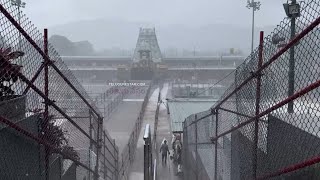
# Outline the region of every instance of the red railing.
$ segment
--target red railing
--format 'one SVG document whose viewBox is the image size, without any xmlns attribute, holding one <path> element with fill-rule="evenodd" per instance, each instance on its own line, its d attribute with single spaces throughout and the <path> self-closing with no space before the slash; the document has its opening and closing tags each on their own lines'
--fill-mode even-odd
<svg viewBox="0 0 320 180">
<path fill-rule="evenodd" d="M 119 152 L 114 140 L 103 129 L 103 116 L 82 86 L 64 63 L 59 55 L 48 42 L 48 31 L 44 30 L 44 35 L 37 30 L 26 17 L 19 12 L 17 7 L 13 6 L 9 0 L 0 0 L 0 40 L 0 64 L 2 73 L 0 75 L 1 92 L 0 111 L 0 126 L 1 146 L 0 153 L 3 157 L 0 163 L 0 179 L 24 179 L 27 175 L 32 179 L 49 179 L 66 176 L 70 179 L 96 179 L 100 178 L 109 179 L 118 179 L 119 170 L 118 161 Z M 5 51 L 10 49 L 14 52 L 22 52 L 23 56 L 14 58 Z M 18 65 L 22 67 L 20 72 L 14 70 Z"/>
<path fill-rule="evenodd" d="M 317 179 L 317 174 L 320 148 L 316 145 L 320 142 L 319 122 L 320 118 L 319 89 L 320 84 L 319 75 L 319 67 L 320 49 L 318 45 L 320 37 L 319 29 L 320 19 L 320 2 L 310 1 L 301 2 L 302 11 L 296 26 L 298 32 L 295 36 L 291 35 L 290 19 L 286 19 L 268 36 L 264 39 L 262 31 L 260 35 L 260 46 L 237 69 L 235 73 L 235 81 L 215 105 L 209 110 L 188 117 L 184 124 L 184 168 L 187 179 L 268 179 L 280 176 L 290 179 L 306 177 Z M 275 36 L 280 36 L 287 41 L 284 46 L 278 46 L 274 41 Z M 293 112 L 285 107 L 289 104 L 294 104 Z M 293 95 L 291 87 L 292 78 L 295 86 Z M 290 65 L 293 60 L 295 65 L 294 70 Z M 294 47 L 294 51 L 287 51 Z"/>
</svg>

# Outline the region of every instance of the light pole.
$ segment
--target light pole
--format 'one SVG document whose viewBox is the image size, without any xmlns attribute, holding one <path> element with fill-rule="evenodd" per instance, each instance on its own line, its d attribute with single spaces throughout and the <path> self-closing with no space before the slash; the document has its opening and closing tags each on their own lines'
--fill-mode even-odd
<svg viewBox="0 0 320 180">
<path fill-rule="evenodd" d="M 195 45 L 194 47 L 193 45 L 193 55 L 195 58 L 196 54 Z"/>
<path fill-rule="evenodd" d="M 251 53 L 253 53 L 254 39 L 254 25 L 255 15 L 255 11 L 261 10 L 260 9 L 261 3 L 259 1 L 255 2 L 255 0 L 251 0 L 251 3 L 250 0 L 247 1 L 247 6 L 245 6 L 249 9 L 252 8 L 252 38 L 251 49 Z"/>
<path fill-rule="evenodd" d="M 296 0 L 291 0 L 291 3 L 286 2 L 288 3 L 283 4 L 286 14 L 291 20 L 291 40 L 295 37 L 296 25 L 296 18 L 300 16 L 300 6 L 297 2 Z M 292 96 L 294 93 L 294 87 L 295 71 L 294 73 L 295 65 L 294 47 L 293 45 L 290 49 L 289 53 L 290 53 L 289 65 L 288 82 L 288 96 Z M 294 105 L 293 101 L 292 101 L 288 103 L 288 113 L 293 113 L 294 111 L 293 107 Z"/>
<path fill-rule="evenodd" d="M 11 4 L 14 6 L 17 6 L 18 10 L 18 22 L 20 26 L 21 24 L 21 15 L 20 8 L 25 8 L 26 4 L 27 3 L 20 1 L 22 0 L 11 0 Z M 20 49 L 21 47 L 20 48 L 21 44 L 21 34 L 19 33 L 18 48 L 18 50 L 22 50 Z M 22 65 L 22 61 L 20 56 L 19 61 L 19 65 Z"/>
</svg>

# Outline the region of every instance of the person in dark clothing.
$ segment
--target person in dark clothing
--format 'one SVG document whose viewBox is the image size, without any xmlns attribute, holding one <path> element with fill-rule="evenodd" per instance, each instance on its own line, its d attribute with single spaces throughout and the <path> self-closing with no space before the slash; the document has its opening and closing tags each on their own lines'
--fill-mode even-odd
<svg viewBox="0 0 320 180">
<path fill-rule="evenodd" d="M 167 142 L 165 139 L 164 142 L 161 146 L 160 149 L 160 153 L 162 153 L 162 164 L 166 164 L 167 160 L 167 155 L 169 154 L 170 155 L 169 149 L 167 143 Z"/>
</svg>

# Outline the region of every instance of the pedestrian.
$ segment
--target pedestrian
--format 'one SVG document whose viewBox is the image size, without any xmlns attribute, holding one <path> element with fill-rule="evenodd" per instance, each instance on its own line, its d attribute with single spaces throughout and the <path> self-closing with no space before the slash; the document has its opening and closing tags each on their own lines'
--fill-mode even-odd
<svg viewBox="0 0 320 180">
<path fill-rule="evenodd" d="M 165 164 L 166 165 L 167 160 L 167 156 L 170 155 L 169 149 L 167 144 L 167 140 L 162 141 L 165 142 L 161 145 L 160 149 L 160 153 L 162 153 L 162 164 Z"/>
</svg>

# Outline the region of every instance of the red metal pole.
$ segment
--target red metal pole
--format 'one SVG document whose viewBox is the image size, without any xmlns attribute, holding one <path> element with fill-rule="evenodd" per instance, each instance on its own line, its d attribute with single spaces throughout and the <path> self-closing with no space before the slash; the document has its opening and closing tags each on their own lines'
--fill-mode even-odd
<svg viewBox="0 0 320 180">
<path fill-rule="evenodd" d="M 29 35 L 20 25 L 11 15 L 4 7 L 1 3 L 0 5 L 0 11 L 13 25 L 26 39 L 35 49 L 42 57 L 48 61 L 50 61 L 50 59 L 42 50 L 37 44 Z M 92 110 L 97 116 L 101 118 L 100 115 L 92 106 L 87 100 L 87 99 L 82 96 L 82 95 L 69 80 L 65 76 L 60 70 L 58 70 L 60 69 L 53 64 L 51 66 L 64 80 L 72 89 L 84 102 L 88 107 L 92 109 Z"/>
<path fill-rule="evenodd" d="M 45 95 L 48 99 L 49 97 L 48 78 L 48 59 L 44 59 L 44 83 L 44 89 Z M 45 150 L 45 160 L 46 180 L 49 180 L 49 161 L 50 151 L 48 147 L 46 145 Z M 49 118 L 49 103 L 45 98 L 44 102 L 45 104 L 44 121 L 44 127 L 46 130 L 49 122 L 48 116 Z M 48 57 L 48 30 L 46 29 L 44 29 L 44 52 Z M 49 132 L 45 132 L 45 134 L 47 133 Z"/>
<path fill-rule="evenodd" d="M 103 173 L 104 171 L 103 175 L 104 173 L 104 179 L 106 179 L 106 174 L 107 174 L 106 170 L 107 172 L 106 163 L 106 147 L 105 149 L 106 141 L 105 133 L 103 130 L 103 159 L 104 163 L 103 170 L 104 168 Z"/>
<path fill-rule="evenodd" d="M 316 164 L 320 162 L 320 156 L 318 156 L 313 158 L 312 158 L 303 162 L 299 163 L 289 166 L 286 167 L 270 174 L 264 175 L 257 178 L 259 180 L 263 180 L 268 179 L 274 177 L 280 176 L 280 175 L 295 171 L 299 169 L 300 169 Z"/>
<path fill-rule="evenodd" d="M 245 114 L 234 111 L 227 109 L 223 108 L 219 107 L 221 108 L 217 108 L 220 110 L 235 114 L 241 116 L 249 118 L 253 118 L 253 116 L 245 115 Z"/>
<path fill-rule="evenodd" d="M 102 144 L 101 146 L 102 142 L 102 127 L 103 119 L 98 117 L 97 120 L 98 125 L 97 132 L 97 136 L 96 153 L 96 165 L 95 169 L 96 173 L 96 180 L 100 179 L 99 178 L 98 174 L 99 172 L 99 165 L 100 155 Z"/>
<path fill-rule="evenodd" d="M 59 107 L 51 100 L 47 97 L 46 97 L 44 93 L 40 90 L 26 78 L 23 74 L 19 73 L 17 73 L 17 75 L 20 79 L 20 80 L 24 82 L 28 85 L 37 93 L 43 98 L 56 110 L 65 118 L 74 126 L 80 131 L 87 137 L 90 138 L 90 137 L 86 131 L 85 131 L 76 123 Z M 91 140 L 96 144 L 98 143 L 94 140 Z"/>
<path fill-rule="evenodd" d="M 198 165 L 199 167 L 198 158 L 198 129 L 197 127 L 198 123 L 195 123 L 195 154 L 196 158 L 195 156 L 196 162 L 196 173 L 195 171 L 196 175 L 196 180 L 200 179 L 199 178 L 199 170 Z M 195 114 L 195 120 L 197 120 L 197 114 Z"/>
<path fill-rule="evenodd" d="M 44 62 L 39 68 L 33 77 L 30 82 L 33 83 L 34 83 L 36 79 L 37 79 L 41 72 L 43 68 L 47 65 L 45 61 Z M 28 90 L 29 92 L 30 86 L 27 86 L 27 87 L 23 93 L 24 95 L 27 94 Z"/>
<path fill-rule="evenodd" d="M 258 159 L 257 155 L 258 151 L 258 142 L 259 124 L 259 119 L 257 118 L 255 118 L 254 140 L 253 147 L 253 179 L 256 179 L 257 175 L 257 163 Z M 256 105 L 255 114 L 256 116 L 259 115 L 260 111 L 260 105 L 261 87 L 261 71 L 257 76 L 257 80 L 256 99 Z M 263 43 L 264 33 L 262 30 L 260 33 L 259 56 L 258 69 L 260 69 L 263 63 Z"/>
<path fill-rule="evenodd" d="M 116 178 L 115 176 L 115 180 L 118 180 L 118 176 L 120 172 L 119 169 L 118 160 L 119 162 L 119 153 L 118 153 L 115 141 L 115 138 L 113 141 L 114 154 L 115 158 L 114 156 L 115 160 L 115 168 L 116 166 L 115 174 Z"/>
<path fill-rule="evenodd" d="M 93 150 L 92 145 L 93 147 L 92 138 L 92 133 L 93 135 L 92 131 L 93 127 L 92 122 L 92 114 L 90 108 L 89 110 L 89 134 L 90 138 L 88 139 L 90 139 L 89 154 L 88 153 L 89 159 L 89 163 L 88 165 L 90 169 L 92 169 L 91 164 L 91 160 L 92 158 L 91 159 L 92 148 Z M 91 180 L 91 174 L 89 171 L 89 180 Z"/>
<path fill-rule="evenodd" d="M 211 140 L 213 142 L 217 139 L 230 133 L 252 122 L 257 118 L 260 118 L 283 106 L 287 104 L 287 103 L 300 97 L 319 87 L 320 85 L 320 80 L 319 80 L 315 82 L 306 87 L 301 90 L 297 92 L 293 95 L 287 98 L 273 106 L 264 111 L 247 121 L 239 124 L 239 125 L 236 126 L 227 131 L 226 131 L 215 137 L 212 137 Z"/>
<path fill-rule="evenodd" d="M 217 168 L 218 164 L 218 138 L 215 142 L 215 169 L 214 178 L 215 176 L 214 180 L 218 180 L 218 166 Z M 218 134 L 218 124 L 219 126 L 218 121 L 218 109 L 215 109 L 215 118 L 216 122 L 215 126 L 216 125 L 215 130 L 216 132 L 215 131 L 215 136 L 219 135 Z"/>
<path fill-rule="evenodd" d="M 58 106 L 54 103 L 54 101 L 50 99 L 40 90 L 33 84 L 30 82 L 28 78 L 24 76 L 21 72 L 18 72 L 17 75 L 17 77 L 19 77 L 21 81 L 25 82 L 31 88 L 37 93 L 50 105 L 56 110 L 65 118 L 74 126 L 86 136 L 89 138 L 91 138 L 90 137 L 86 131 L 85 131 L 76 123 Z M 96 144 L 98 143 L 94 140 L 91 140 Z M 5 58 L 1 55 L 0 53 L 0 57 L 3 58 Z M 1 9 L 1 3 L 0 5 L 0 11 Z M 10 63 L 9 66 L 11 67 Z"/>
<path fill-rule="evenodd" d="M 261 71 L 268 67 L 271 64 L 275 61 L 283 54 L 289 49 L 293 46 L 316 27 L 320 24 L 320 17 L 319 17 L 314 21 L 306 28 L 299 34 L 294 38 L 274 55 L 271 59 L 261 66 L 261 68 L 259 69 L 249 77 L 245 80 L 233 91 L 216 105 L 216 107 L 219 107 L 226 101 L 234 94 L 238 91 L 246 84 L 257 74 L 261 73 Z"/>
</svg>

